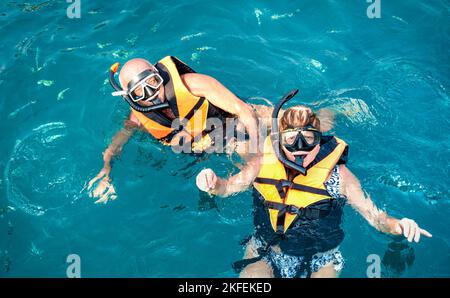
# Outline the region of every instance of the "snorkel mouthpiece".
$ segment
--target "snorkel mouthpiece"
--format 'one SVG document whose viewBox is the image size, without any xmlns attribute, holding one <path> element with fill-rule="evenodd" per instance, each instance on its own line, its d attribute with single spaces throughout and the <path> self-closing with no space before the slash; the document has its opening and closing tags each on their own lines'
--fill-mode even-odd
<svg viewBox="0 0 450 298">
<path fill-rule="evenodd" d="M 160 103 L 160 102 L 150 106 L 144 106 L 137 103 L 132 100 L 128 95 L 126 91 L 122 89 L 115 79 L 115 75 L 117 72 L 120 64 L 117 62 L 110 66 L 109 75 L 109 81 L 114 90 L 116 91 L 112 93 L 114 97 L 118 95 L 122 96 L 125 101 L 135 110 L 142 113 L 146 113 L 166 108 L 170 107 L 169 106 L 168 102 Z"/>
<path fill-rule="evenodd" d="M 284 104 L 294 97 L 298 93 L 298 89 L 294 89 L 284 96 L 281 99 L 274 108 L 272 115 L 272 125 L 271 140 L 274 152 L 280 162 L 284 164 L 285 166 L 290 168 L 299 172 L 303 175 L 307 175 L 307 170 L 302 166 L 303 160 L 303 156 L 301 163 L 293 162 L 288 159 L 287 158 L 284 153 L 281 149 L 280 138 L 280 134 L 279 130 L 278 123 L 279 112 Z"/>
<path fill-rule="evenodd" d="M 303 165 L 303 162 L 305 158 L 305 155 L 296 155 L 295 158 L 295 163 L 299 165 Z"/>
</svg>

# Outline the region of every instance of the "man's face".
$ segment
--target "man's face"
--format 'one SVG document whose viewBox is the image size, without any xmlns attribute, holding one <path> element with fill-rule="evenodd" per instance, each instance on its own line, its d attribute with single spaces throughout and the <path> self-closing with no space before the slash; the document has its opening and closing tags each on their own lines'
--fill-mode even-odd
<svg viewBox="0 0 450 298">
<path fill-rule="evenodd" d="M 161 86 L 156 90 L 160 92 L 159 93 L 157 97 L 158 98 L 159 98 L 161 102 L 165 102 L 164 90 L 164 86 L 162 83 Z M 154 100 L 147 101 L 144 99 L 137 102 L 137 103 L 144 106 L 150 106 L 154 105 Z M 142 88 L 137 88 L 131 93 L 135 96 L 139 97 L 143 96 L 143 92 Z M 156 85 L 158 83 L 155 77 L 151 77 L 146 80 L 146 83 L 152 86 Z"/>
<path fill-rule="evenodd" d="M 127 62 L 122 69 L 119 75 L 119 79 L 122 87 L 129 95 L 133 101 L 139 105 L 146 106 L 148 107 L 165 101 L 163 81 L 156 67 L 145 60 L 140 58 L 136 58 Z M 132 82 L 134 83 L 130 86 L 127 86 Z"/>
</svg>

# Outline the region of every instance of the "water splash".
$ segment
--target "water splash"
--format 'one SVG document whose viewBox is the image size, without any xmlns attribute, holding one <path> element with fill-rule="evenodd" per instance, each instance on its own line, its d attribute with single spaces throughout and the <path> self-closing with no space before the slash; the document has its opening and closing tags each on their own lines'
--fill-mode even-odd
<svg viewBox="0 0 450 298">
<path fill-rule="evenodd" d="M 204 47 L 198 47 L 195 52 L 191 54 L 191 61 L 195 61 L 194 62 L 198 61 L 200 57 L 202 52 L 213 50 L 215 50 L 217 49 L 212 47 L 206 46 L 202 46 Z"/>
<path fill-rule="evenodd" d="M 260 9 L 256 8 L 255 7 L 254 13 L 256 17 L 258 24 L 259 25 L 261 25 L 261 17 L 263 14 L 263 13 Z"/>
<path fill-rule="evenodd" d="M 184 36 L 179 39 L 182 41 L 188 41 L 196 37 L 199 37 L 205 35 L 205 33 L 204 32 L 200 32 L 198 33 L 192 34 Z"/>
<path fill-rule="evenodd" d="M 39 85 L 42 85 L 46 87 L 49 87 L 53 85 L 54 83 L 54 81 L 50 80 L 40 80 L 36 83 Z"/>
<path fill-rule="evenodd" d="M 36 246 L 34 242 L 31 242 L 30 253 L 31 255 L 36 257 L 41 258 L 44 252 L 44 251 L 40 249 Z"/>
<path fill-rule="evenodd" d="M 63 99 L 64 99 L 64 93 L 70 89 L 71 88 L 67 88 L 63 90 L 58 93 L 57 97 L 57 101 L 59 101 Z"/>
<path fill-rule="evenodd" d="M 8 119 L 14 119 L 18 114 L 27 109 L 33 105 L 36 104 L 37 101 L 35 100 L 31 100 L 31 101 L 20 107 L 14 111 L 12 112 L 8 115 Z"/>
<path fill-rule="evenodd" d="M 273 14 L 271 17 L 272 20 L 277 20 L 285 18 L 291 18 L 296 14 L 300 12 L 300 9 L 296 9 L 294 12 L 281 14 Z"/>
<path fill-rule="evenodd" d="M 158 22 L 154 24 L 150 29 L 151 32 L 156 33 L 158 30 L 160 26 L 160 23 Z"/>
</svg>

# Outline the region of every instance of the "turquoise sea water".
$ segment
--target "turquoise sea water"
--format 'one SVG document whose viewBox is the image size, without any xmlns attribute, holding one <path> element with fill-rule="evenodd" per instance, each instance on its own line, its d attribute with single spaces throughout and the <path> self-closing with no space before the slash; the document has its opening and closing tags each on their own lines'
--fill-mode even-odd
<svg viewBox="0 0 450 298">
<path fill-rule="evenodd" d="M 450 172 L 449 107 L 449 1 L 381 1 L 381 19 L 369 19 L 366 14 L 368 3 L 363 0 L 341 1 L 81 1 L 81 19 L 69 19 L 66 15 L 67 2 L 63 1 L 30 2 L 2 1 L 0 5 L 0 120 L 0 277 L 65 277 L 68 254 L 79 254 L 82 277 L 234 277 L 231 263 L 242 257 L 243 249 L 238 242 L 252 232 L 251 193 L 246 193 L 227 199 L 205 199 L 195 187 L 195 176 L 203 168 L 210 167 L 223 176 L 236 171 L 236 156 L 210 155 L 198 159 L 192 156 L 175 154 L 142 133 L 134 136 L 114 163 L 112 176 L 119 199 L 105 206 L 94 205 L 85 190 L 86 183 L 102 168 L 102 152 L 127 115 L 128 107 L 124 102 L 110 95 L 111 89 L 106 79 L 109 66 L 116 61 L 123 63 L 129 58 L 142 57 L 155 61 L 167 55 L 177 56 L 198 71 L 215 77 L 242 98 L 263 97 L 274 103 L 286 92 L 294 88 L 301 89 L 295 100 L 317 108 L 328 107 L 339 113 L 333 132 L 350 143 L 350 169 L 358 176 L 376 204 L 394 216 L 412 218 L 435 235 L 403 250 L 415 254 L 390 258 L 395 268 L 409 262 L 400 274 L 383 265 L 383 276 L 424 277 L 450 277 L 449 176 Z M 343 226 L 347 235 L 341 247 L 346 262 L 342 277 L 366 277 L 367 255 L 378 254 L 382 259 L 392 239 L 375 231 L 351 207 L 346 207 Z"/>
</svg>

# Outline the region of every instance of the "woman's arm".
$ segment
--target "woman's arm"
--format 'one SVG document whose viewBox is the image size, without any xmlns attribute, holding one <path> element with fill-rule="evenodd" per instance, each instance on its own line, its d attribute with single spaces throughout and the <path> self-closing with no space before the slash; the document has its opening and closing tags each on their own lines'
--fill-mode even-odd
<svg viewBox="0 0 450 298">
<path fill-rule="evenodd" d="M 405 238 L 407 238 L 410 243 L 414 238 L 414 241 L 418 242 L 421 234 L 431 238 L 433 236 L 425 230 L 420 228 L 413 220 L 406 218 L 399 220 L 390 216 L 385 212 L 377 208 L 377 207 L 370 198 L 370 196 L 366 196 L 358 180 L 345 165 L 340 165 L 341 194 L 347 197 L 349 204 L 355 209 L 374 227 L 378 230 L 384 233 L 388 233 L 394 235 L 399 235 L 403 234 Z"/>
<path fill-rule="evenodd" d="M 213 170 L 209 169 L 205 169 L 200 172 L 197 176 L 196 181 L 197 187 L 201 190 L 209 193 L 215 195 L 226 197 L 231 195 L 237 193 L 244 191 L 250 187 L 253 182 L 259 171 L 260 161 L 260 156 L 256 156 L 251 158 L 240 172 L 226 180 L 217 177 Z"/>
</svg>

